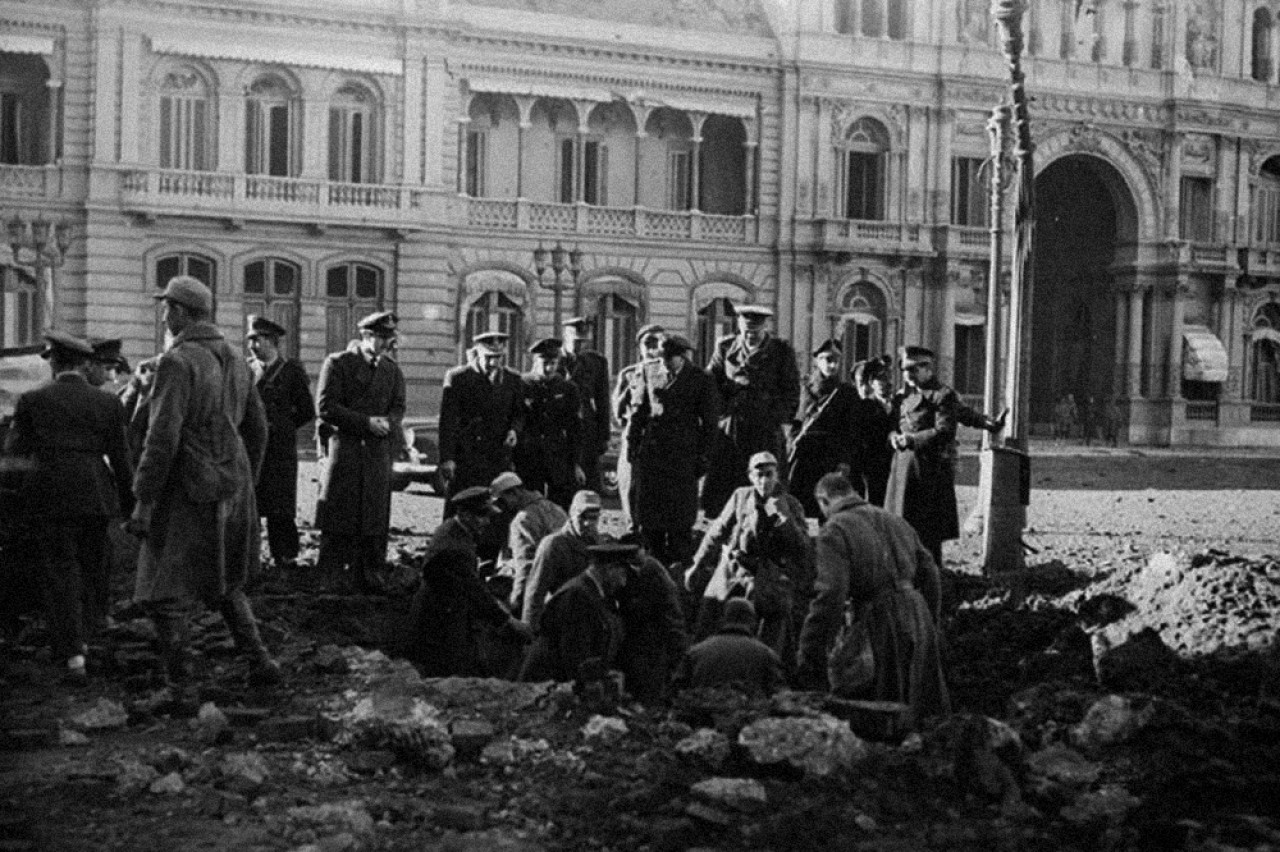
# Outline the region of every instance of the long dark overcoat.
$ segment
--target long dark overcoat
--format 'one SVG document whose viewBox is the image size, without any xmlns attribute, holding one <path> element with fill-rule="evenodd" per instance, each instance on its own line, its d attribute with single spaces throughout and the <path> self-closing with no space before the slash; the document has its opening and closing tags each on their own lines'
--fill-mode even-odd
<svg viewBox="0 0 1280 852">
<path fill-rule="evenodd" d="M 523 424 L 513 455 L 513 463 L 526 488 L 545 494 L 563 508 L 567 507 L 576 489 L 575 468 L 580 462 L 582 435 L 580 417 L 580 398 L 577 385 L 557 374 L 549 377 L 531 373 L 521 377 Z"/>
<path fill-rule="evenodd" d="M 521 376 L 506 367 L 498 372 L 498 382 L 491 382 L 483 372 L 470 365 L 463 365 L 447 371 L 443 384 L 439 426 L 441 462 L 454 461 L 457 467 L 448 487 L 450 495 L 476 485 L 487 486 L 498 473 L 512 469 L 512 451 L 504 443 L 510 430 L 521 431 L 523 417 Z"/>
<path fill-rule="evenodd" d="M 687 362 L 665 386 L 649 386 L 641 404 L 632 411 L 628 438 L 632 464 L 632 519 L 641 529 L 683 531 L 691 529 L 697 517 L 699 476 L 708 469 L 719 413 L 719 399 L 712 378 Z"/>
<path fill-rule="evenodd" d="M 522 681 L 556 680 L 569 681 L 577 679 L 583 663 L 589 660 L 599 660 L 607 670 L 615 665 L 623 629 L 615 602 L 605 598 L 595 580 L 585 573 L 577 576 L 564 585 L 548 602 L 542 620 L 542 629 L 531 647 L 520 675 Z"/>
<path fill-rule="evenodd" d="M 928 547 L 959 537 L 959 526 L 954 484 L 956 413 L 959 400 L 954 390 L 935 381 L 926 386 L 902 390 L 895 396 L 898 415 L 898 431 L 910 439 L 912 447 L 894 453 L 886 492 L 885 508 L 907 520 Z"/>
<path fill-rule="evenodd" d="M 181 332 L 158 361 L 150 402 L 150 416 L 141 457 L 135 474 L 134 491 L 137 501 L 154 506 L 150 529 L 141 550 L 134 596 L 139 602 L 195 598 L 214 604 L 245 581 L 260 560 L 258 517 L 253 485 L 265 451 L 267 423 L 264 410 L 245 360 L 212 324 L 198 321 Z"/>
<path fill-rule="evenodd" d="M 702 506 L 709 516 L 717 515 L 734 489 L 747 483 L 747 463 L 751 455 L 760 451 L 769 451 L 781 459 L 783 451 L 783 426 L 790 423 L 799 405 L 800 379 L 795 353 L 790 343 L 773 335 L 766 337 L 755 350 L 749 352 L 741 334 L 720 339 L 707 368 L 715 383 L 723 404 L 711 465 L 703 487 Z"/>
<path fill-rule="evenodd" d="M 859 419 L 864 431 L 863 437 L 864 453 L 862 464 L 862 483 L 854 482 L 867 500 L 875 505 L 883 507 L 885 500 L 885 492 L 894 453 L 889 440 L 897 425 L 892 401 L 873 398 L 863 398 L 858 404 L 860 410 Z"/>
<path fill-rule="evenodd" d="M 591 458 L 598 458 L 607 448 L 611 435 L 610 390 L 610 375 L 608 361 L 602 354 L 590 349 L 585 349 L 575 353 L 565 353 L 563 363 L 567 377 L 578 388 L 580 408 L 581 451 L 585 471 Z"/>
<path fill-rule="evenodd" d="M 267 415 L 268 433 L 266 453 L 257 486 L 258 512 L 263 515 L 294 515 L 296 511 L 298 458 L 297 453 L 297 431 L 315 418 L 315 406 L 305 369 L 298 362 L 281 357 L 264 369 L 256 384 Z"/>
<path fill-rule="evenodd" d="M 401 422 L 405 411 L 405 381 L 398 364 L 390 357 L 379 357 L 375 368 L 358 350 L 330 354 L 323 364 L 318 385 L 317 412 L 323 424 L 331 430 L 316 511 L 317 526 L 322 532 L 347 535 L 386 536 L 389 527 L 391 492 L 391 471 L 395 453 L 403 442 Z M 369 419 L 376 416 L 391 420 L 391 432 L 381 438 L 369 430 Z"/>
<path fill-rule="evenodd" d="M 800 406 L 793 426 L 788 457 L 788 486 L 790 493 L 800 501 L 807 517 L 822 518 L 813 493 L 814 487 L 823 475 L 835 471 L 840 464 L 849 465 L 851 481 L 861 481 L 867 427 L 862 423 L 864 408 L 860 405 L 861 399 L 854 386 L 834 376 L 826 379 L 814 372 L 802 388 Z"/>
<path fill-rule="evenodd" d="M 655 559 L 647 558 L 632 573 L 618 597 L 623 633 L 619 654 L 619 667 L 625 675 L 627 692 L 643 703 L 654 703 L 666 697 L 672 675 L 689 644 L 677 586 L 665 567 Z"/>
</svg>

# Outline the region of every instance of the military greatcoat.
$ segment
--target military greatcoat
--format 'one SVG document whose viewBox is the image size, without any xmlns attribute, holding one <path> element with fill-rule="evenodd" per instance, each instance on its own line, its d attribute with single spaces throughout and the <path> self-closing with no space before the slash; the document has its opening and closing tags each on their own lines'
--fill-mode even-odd
<svg viewBox="0 0 1280 852">
<path fill-rule="evenodd" d="M 917 532 L 927 548 L 934 550 L 941 542 L 959 537 L 958 514 L 954 486 L 955 439 L 959 399 L 954 390 L 934 380 L 915 388 L 907 388 L 895 394 L 895 407 L 898 414 L 898 431 L 909 439 L 911 447 L 894 453 L 886 494 L 885 508 L 907 520 Z"/>
<path fill-rule="evenodd" d="M 530 372 L 521 378 L 524 424 L 513 455 L 514 465 L 526 488 L 538 493 L 543 493 L 563 508 L 567 508 L 576 489 L 575 472 L 581 453 L 580 399 L 578 389 L 570 380 L 557 375 L 547 377 Z"/>
<path fill-rule="evenodd" d="M 388 356 L 379 357 L 375 365 L 360 351 L 347 350 L 329 355 L 321 370 L 317 398 L 317 411 L 321 420 L 331 431 L 317 506 L 317 525 L 322 532 L 341 535 L 386 536 L 389 527 L 391 492 L 391 473 L 394 456 L 403 442 L 401 422 L 405 411 L 405 381 L 399 366 Z M 388 435 L 379 437 L 369 429 L 371 417 L 387 417 L 391 426 Z"/>
<path fill-rule="evenodd" d="M 581 442 L 580 447 L 580 463 L 588 478 L 586 487 L 592 490 L 600 491 L 598 466 L 599 458 L 608 446 L 611 435 L 610 391 L 609 382 L 610 371 L 607 359 L 595 350 L 585 349 L 575 353 L 564 353 L 563 366 L 568 378 L 578 389 L 580 406 L 579 413 Z"/>
<path fill-rule="evenodd" d="M 315 407 L 305 370 L 298 362 L 281 357 L 264 369 L 256 384 L 264 405 L 268 421 L 268 434 L 266 454 L 257 487 L 258 512 L 263 515 L 295 515 L 296 509 L 298 458 L 297 453 L 297 431 L 315 418 Z"/>
<path fill-rule="evenodd" d="M 491 381 L 484 372 L 471 365 L 463 365 L 449 370 L 444 380 L 440 412 L 440 459 L 442 463 L 452 461 L 456 464 L 455 474 L 449 484 L 450 495 L 476 485 L 487 486 L 498 473 L 512 469 L 512 450 L 504 444 L 509 431 L 521 431 L 523 418 L 521 377 L 514 371 L 504 368 L 498 371 L 496 381 Z"/>
<path fill-rule="evenodd" d="M 859 484 L 861 480 L 868 424 L 863 424 L 864 412 L 859 395 L 854 387 L 835 376 L 825 378 L 814 372 L 801 390 L 801 400 L 792 431 L 788 457 L 788 485 L 790 493 L 800 501 L 807 517 L 822 518 L 812 491 L 821 477 L 836 470 L 840 464 L 849 465 L 851 480 Z"/>
<path fill-rule="evenodd" d="M 718 514 L 734 489 L 747 483 L 747 463 L 751 455 L 760 451 L 768 451 L 781 458 L 784 424 L 789 425 L 799 405 L 800 379 L 795 353 L 790 343 L 770 334 L 754 349 L 749 349 L 741 334 L 720 339 L 707 369 L 714 379 L 723 404 L 718 434 L 709 472 L 703 487 L 702 506 L 709 516 Z"/>
</svg>

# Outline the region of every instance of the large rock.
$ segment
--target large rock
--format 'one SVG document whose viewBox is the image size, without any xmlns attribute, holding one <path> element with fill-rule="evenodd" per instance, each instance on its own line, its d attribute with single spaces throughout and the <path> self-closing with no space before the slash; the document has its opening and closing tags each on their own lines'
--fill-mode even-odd
<svg viewBox="0 0 1280 852">
<path fill-rule="evenodd" d="M 311 828 L 319 834 L 334 834 L 349 833 L 362 836 L 371 835 L 374 830 L 374 821 L 364 802 L 356 799 L 310 806 L 303 806 L 288 808 L 287 817 L 293 828 Z"/>
<path fill-rule="evenodd" d="M 118 729 L 126 726 L 128 721 L 128 713 L 123 705 L 104 697 L 100 697 L 93 705 L 71 716 L 69 722 L 71 726 L 85 731 Z"/>
<path fill-rule="evenodd" d="M 1083 794 L 1071 806 L 1063 808 L 1060 815 L 1069 823 L 1082 826 L 1102 824 L 1113 825 L 1119 824 L 1129 812 L 1141 804 L 1141 800 L 1131 794 L 1124 788 L 1118 785 L 1107 785 L 1096 791 Z"/>
<path fill-rule="evenodd" d="M 822 716 L 815 718 L 766 718 L 758 720 L 744 727 L 739 734 L 738 742 L 746 751 L 752 761 L 763 766 L 788 765 L 809 775 L 823 777 L 851 768 L 868 756 L 867 747 L 852 731 L 847 723 L 830 716 Z"/>
<path fill-rule="evenodd" d="M 219 786 L 231 792 L 252 799 L 261 789 L 270 776 L 270 771 L 263 757 L 255 751 L 227 754 L 218 765 Z"/>
<path fill-rule="evenodd" d="M 1142 691 L 1166 684 L 1170 675 L 1178 665 L 1177 655 L 1153 628 L 1147 627 L 1128 635 L 1112 629 L 1097 632 L 1091 637 L 1094 659 L 1094 667 L 1098 681 L 1105 688 L 1120 691 Z"/>
<path fill-rule="evenodd" d="M 230 720 L 213 702 L 205 702 L 200 708 L 195 719 L 191 720 L 191 724 L 195 737 L 199 742 L 207 744 L 215 744 L 229 737 Z"/>
<path fill-rule="evenodd" d="M 582 734 L 585 740 L 601 742 L 607 744 L 615 742 L 626 736 L 629 730 L 624 720 L 617 717 L 598 715 L 593 715 L 582 728 Z"/>
<path fill-rule="evenodd" d="M 1072 744 L 1085 749 L 1096 749 L 1121 744 L 1132 738 L 1150 722 L 1154 714 L 1154 704 L 1149 702 L 1139 709 L 1130 699 L 1116 695 L 1110 695 L 1096 701 L 1089 709 L 1080 723 L 1070 730 Z"/>
<path fill-rule="evenodd" d="M 715 777 L 697 783 L 692 786 L 691 791 L 694 796 L 714 805 L 745 813 L 754 813 L 764 810 L 769 802 L 766 788 L 758 781 L 754 779 Z"/>
<path fill-rule="evenodd" d="M 393 693 L 378 692 L 361 700 L 341 719 L 347 736 L 352 742 L 365 747 L 391 750 L 402 758 L 432 769 L 442 769 L 452 761 L 455 753 L 448 728 L 435 707 L 416 697 Z"/>
<path fill-rule="evenodd" d="M 721 769 L 729 758 L 732 744 L 726 735 L 714 729 L 708 728 L 700 728 L 675 744 L 675 753 L 683 759 L 706 766 L 714 771 Z"/>
</svg>

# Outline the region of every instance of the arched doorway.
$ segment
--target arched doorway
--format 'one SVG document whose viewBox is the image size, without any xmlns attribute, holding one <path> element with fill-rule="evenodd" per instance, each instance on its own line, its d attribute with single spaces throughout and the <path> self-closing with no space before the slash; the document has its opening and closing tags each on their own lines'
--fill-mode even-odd
<svg viewBox="0 0 1280 852">
<path fill-rule="evenodd" d="M 1118 247 L 1130 247 L 1136 238 L 1136 208 L 1120 173 L 1102 159 L 1089 155 L 1072 154 L 1051 163 L 1036 178 L 1037 207 L 1031 340 L 1030 419 L 1033 434 L 1050 434 L 1055 403 L 1069 393 L 1081 408 L 1091 396 L 1099 402 L 1116 393 L 1115 356 L 1116 349 L 1115 294 L 1110 267 L 1116 262 Z"/>
</svg>

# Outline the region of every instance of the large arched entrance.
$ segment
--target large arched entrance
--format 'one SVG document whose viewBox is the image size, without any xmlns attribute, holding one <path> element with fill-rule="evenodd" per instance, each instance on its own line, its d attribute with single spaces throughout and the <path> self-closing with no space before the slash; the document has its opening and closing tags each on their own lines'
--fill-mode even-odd
<svg viewBox="0 0 1280 852">
<path fill-rule="evenodd" d="M 1048 434 L 1054 419 L 1055 403 L 1071 393 L 1082 416 L 1089 397 L 1099 402 L 1115 393 L 1116 315 L 1112 265 L 1130 250 L 1136 238 L 1136 213 L 1132 198 L 1119 173 L 1101 158 L 1075 153 L 1050 163 L 1036 178 L 1037 206 L 1032 328 L 1031 333 L 1030 417 L 1033 434 Z"/>
</svg>

